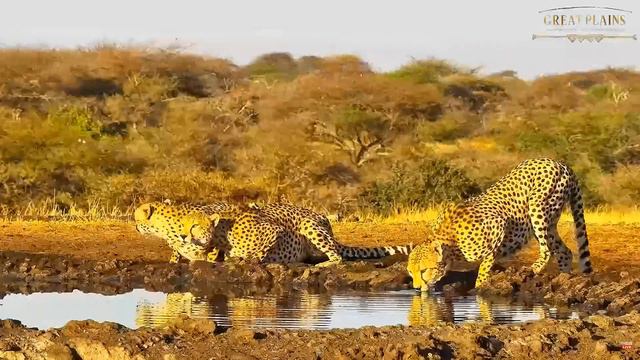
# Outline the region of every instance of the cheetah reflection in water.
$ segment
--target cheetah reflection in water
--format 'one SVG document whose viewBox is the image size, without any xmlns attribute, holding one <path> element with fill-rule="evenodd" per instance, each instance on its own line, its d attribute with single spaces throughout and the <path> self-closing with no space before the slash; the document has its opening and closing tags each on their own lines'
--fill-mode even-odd
<svg viewBox="0 0 640 360">
<path fill-rule="evenodd" d="M 454 323 L 472 321 L 490 324 L 503 323 L 512 323 L 525 321 L 546 319 L 552 317 L 548 309 L 543 305 L 535 305 L 531 307 L 527 307 L 520 305 L 510 304 L 508 300 L 492 300 L 478 295 L 473 297 L 461 298 L 456 298 L 448 296 L 436 297 L 424 292 L 413 297 L 408 316 L 408 323 L 412 326 L 432 326 L 442 323 Z M 555 315 L 568 317 L 568 313 L 560 312 Z"/>
<path fill-rule="evenodd" d="M 168 293 L 165 300 L 159 303 L 141 302 L 136 309 L 136 326 L 141 327 L 162 327 L 181 317 L 214 319 L 219 325 L 226 326 L 254 328 L 259 327 L 272 327 L 283 326 L 293 328 L 319 328 L 330 322 L 330 313 L 326 311 L 331 304 L 330 299 L 324 296 L 302 293 L 291 294 L 287 296 L 233 296 L 219 295 L 204 297 L 195 296 L 189 292 L 184 293 Z"/>
</svg>

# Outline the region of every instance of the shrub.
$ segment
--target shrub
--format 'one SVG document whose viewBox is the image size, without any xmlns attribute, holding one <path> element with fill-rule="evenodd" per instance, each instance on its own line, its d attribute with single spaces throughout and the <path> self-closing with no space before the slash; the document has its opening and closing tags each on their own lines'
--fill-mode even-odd
<svg viewBox="0 0 640 360">
<path fill-rule="evenodd" d="M 640 166 L 634 165 L 630 166 L 622 166 L 616 169 L 614 173 L 609 175 L 603 176 L 598 190 L 602 197 L 605 203 L 609 204 L 615 207 L 631 208 L 636 207 L 640 204 L 640 182 L 637 180 L 640 179 Z"/>
<path fill-rule="evenodd" d="M 293 57 L 287 53 L 271 53 L 262 55 L 254 60 L 254 61 L 245 68 L 251 78 L 262 77 L 268 80 L 289 80 L 295 77 L 297 73 L 297 64 Z"/>
<path fill-rule="evenodd" d="M 360 194 L 360 207 L 369 207 L 382 214 L 388 214 L 396 209 L 407 208 L 428 208 L 443 202 L 458 201 L 478 193 L 480 189 L 474 181 L 468 178 L 462 170 L 450 166 L 445 160 L 428 159 L 419 162 L 414 168 L 398 165 L 394 167 L 392 178 L 386 181 L 376 181 Z"/>
<path fill-rule="evenodd" d="M 453 65 L 448 62 L 441 60 L 432 59 L 428 60 L 416 60 L 406 65 L 395 71 L 388 73 L 387 76 L 391 78 L 403 80 L 419 84 L 434 83 L 438 83 L 443 77 L 458 73 L 466 72 L 466 70 Z"/>
<path fill-rule="evenodd" d="M 627 206 L 624 196 L 634 199 L 632 180 L 640 163 L 640 73 L 631 70 L 611 69 L 554 75 L 525 82 L 508 73 L 485 76 L 442 60 L 416 60 L 390 73 L 377 73 L 362 59 L 353 55 L 293 57 L 285 53 L 265 54 L 242 69 L 226 60 L 181 53 L 175 50 L 150 50 L 104 45 L 92 49 L 72 50 L 2 49 L 0 57 L 0 213 L 21 213 L 40 204 L 71 213 L 116 207 L 126 211 L 139 200 L 169 198 L 179 201 L 206 202 L 218 199 L 274 199 L 283 194 L 293 201 L 318 209 L 348 211 L 367 205 L 382 213 L 405 207 L 427 207 L 446 200 L 458 200 L 492 183 L 525 158 L 547 156 L 569 162 L 580 178 L 588 206 L 610 205 Z"/>
</svg>

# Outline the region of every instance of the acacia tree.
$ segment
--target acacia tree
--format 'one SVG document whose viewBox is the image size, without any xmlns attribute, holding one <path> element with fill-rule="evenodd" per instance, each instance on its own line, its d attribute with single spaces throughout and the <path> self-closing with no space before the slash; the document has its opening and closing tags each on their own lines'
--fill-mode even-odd
<svg viewBox="0 0 640 360">
<path fill-rule="evenodd" d="M 331 144 L 341 151 L 349 155 L 351 163 L 359 167 L 368 161 L 375 158 L 389 154 L 387 147 L 388 143 L 392 137 L 393 123 L 388 117 L 383 114 L 370 112 L 355 109 L 351 109 L 333 116 L 330 122 L 316 121 L 312 124 L 310 133 L 313 140 Z"/>
</svg>

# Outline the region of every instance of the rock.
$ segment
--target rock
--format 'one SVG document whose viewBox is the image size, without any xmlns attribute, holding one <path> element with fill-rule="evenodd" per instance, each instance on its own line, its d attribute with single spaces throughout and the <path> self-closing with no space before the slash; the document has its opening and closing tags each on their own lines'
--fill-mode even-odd
<svg viewBox="0 0 640 360">
<path fill-rule="evenodd" d="M 624 324 L 629 325 L 633 325 L 640 326 L 640 314 L 637 310 L 633 310 L 630 312 L 622 316 L 617 317 L 616 320 L 617 321 Z"/>
<path fill-rule="evenodd" d="M 205 319 L 194 319 L 184 315 L 171 320 L 166 327 L 172 330 L 181 330 L 187 333 L 209 335 L 214 333 L 216 329 L 216 324 L 213 320 Z"/>
<path fill-rule="evenodd" d="M 486 350 L 493 355 L 497 354 L 503 347 L 504 343 L 495 336 L 479 336 L 476 340 L 477 344 L 481 347 Z"/>
<path fill-rule="evenodd" d="M 624 279 L 628 277 L 629 275 L 629 273 L 625 271 L 623 271 L 619 273 L 619 275 L 620 279 Z"/>
<path fill-rule="evenodd" d="M 53 344 L 47 348 L 45 352 L 46 359 L 57 360 L 75 360 L 74 356 L 70 348 L 66 346 L 59 344 Z"/>
<path fill-rule="evenodd" d="M 132 357 L 123 347 L 111 347 L 107 348 L 102 342 L 85 338 L 76 337 L 69 340 L 69 343 L 74 351 L 79 355 L 81 359 L 102 359 L 125 360 L 145 360 L 141 355 L 139 355 Z"/>
<path fill-rule="evenodd" d="M 610 317 L 603 315 L 591 315 L 585 319 L 586 322 L 591 323 L 604 330 L 607 330 L 612 328 L 616 325 L 615 324 L 614 320 Z"/>
<path fill-rule="evenodd" d="M 543 342 L 538 339 L 531 339 L 533 340 L 529 341 L 529 346 L 534 353 L 539 353 L 543 351 Z"/>
<path fill-rule="evenodd" d="M 22 352 L 18 351 L 0 351 L 0 359 L 7 360 L 25 360 L 26 358 L 24 354 Z"/>
<path fill-rule="evenodd" d="M 85 338 L 72 338 L 69 342 L 74 350 L 75 350 L 82 359 L 107 359 L 110 355 L 104 344 L 97 341 L 93 341 Z"/>
<path fill-rule="evenodd" d="M 267 336 L 265 334 L 257 332 L 253 330 L 249 329 L 235 329 L 230 332 L 231 336 L 238 340 L 244 341 L 250 343 L 252 343 L 259 339 L 263 339 Z"/>
<path fill-rule="evenodd" d="M 599 354 L 607 353 L 609 351 L 607 343 L 602 341 L 597 341 L 594 346 L 594 353 Z"/>
</svg>

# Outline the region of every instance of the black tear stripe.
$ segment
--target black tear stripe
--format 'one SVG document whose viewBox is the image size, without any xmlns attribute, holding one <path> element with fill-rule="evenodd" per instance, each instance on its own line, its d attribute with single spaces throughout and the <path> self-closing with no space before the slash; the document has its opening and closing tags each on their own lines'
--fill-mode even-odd
<svg viewBox="0 0 640 360">
<path fill-rule="evenodd" d="M 150 206 L 149 214 L 147 218 L 147 220 L 149 220 L 153 214 L 155 212 L 156 208 L 152 206 Z"/>
</svg>

